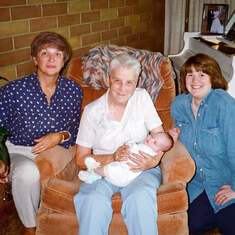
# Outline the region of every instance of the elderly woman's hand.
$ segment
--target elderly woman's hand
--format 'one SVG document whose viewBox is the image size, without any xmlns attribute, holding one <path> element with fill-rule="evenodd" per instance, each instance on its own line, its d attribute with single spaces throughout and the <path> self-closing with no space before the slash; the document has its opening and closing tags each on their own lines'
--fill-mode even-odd
<svg viewBox="0 0 235 235">
<path fill-rule="evenodd" d="M 47 149 L 51 148 L 60 143 L 63 138 L 62 134 L 60 133 L 50 133 L 38 139 L 33 140 L 36 142 L 39 142 L 33 147 L 32 152 L 35 154 L 39 154 Z"/>
<path fill-rule="evenodd" d="M 163 155 L 163 153 L 153 156 L 150 155 L 142 151 L 139 151 L 140 155 L 133 153 L 131 154 L 135 157 L 130 156 L 129 159 L 134 162 L 134 164 L 130 163 L 126 163 L 131 167 L 130 169 L 131 171 L 136 172 L 143 171 L 157 166 L 159 163 Z"/>
<path fill-rule="evenodd" d="M 129 156 L 130 156 L 129 146 L 124 144 L 125 145 L 120 146 L 115 152 L 114 154 L 113 152 L 113 160 L 116 161 L 127 161 Z"/>
<path fill-rule="evenodd" d="M 230 185 L 222 185 L 224 186 L 220 187 L 220 191 L 216 194 L 214 200 L 215 198 L 215 203 L 218 205 L 222 204 L 223 205 L 229 201 L 230 200 L 235 198 L 235 192 L 233 191 L 232 190 Z"/>
</svg>

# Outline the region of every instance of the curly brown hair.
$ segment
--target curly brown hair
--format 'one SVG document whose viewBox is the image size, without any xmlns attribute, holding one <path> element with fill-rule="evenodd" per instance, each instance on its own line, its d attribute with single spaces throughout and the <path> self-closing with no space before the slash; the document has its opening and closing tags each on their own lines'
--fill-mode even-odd
<svg viewBox="0 0 235 235">
<path fill-rule="evenodd" d="M 187 73 L 191 73 L 192 71 L 192 66 L 197 72 L 201 71 L 206 74 L 210 77 L 210 81 L 213 89 L 217 89 L 220 88 L 224 90 L 227 90 L 228 85 L 221 72 L 219 65 L 216 60 L 215 60 L 211 57 L 205 54 L 199 53 L 194 56 L 190 57 L 183 65 L 181 68 L 180 73 L 180 87 L 181 91 L 187 94 L 189 93 L 186 87 L 186 77 Z"/>
<path fill-rule="evenodd" d="M 64 58 L 64 67 L 68 63 L 72 55 L 72 51 L 70 46 L 66 39 L 62 36 L 56 33 L 52 32 L 41 32 L 35 37 L 31 44 L 31 56 L 33 57 L 37 57 L 37 55 L 43 48 L 51 46 L 63 52 Z"/>
</svg>

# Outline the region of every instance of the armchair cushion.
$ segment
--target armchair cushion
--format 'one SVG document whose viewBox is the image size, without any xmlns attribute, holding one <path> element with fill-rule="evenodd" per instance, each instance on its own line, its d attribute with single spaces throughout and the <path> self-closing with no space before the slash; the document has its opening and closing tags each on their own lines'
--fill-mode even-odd
<svg viewBox="0 0 235 235">
<path fill-rule="evenodd" d="M 70 169 L 69 175 L 65 169 L 68 166 L 75 155 L 75 147 L 71 147 L 68 149 L 66 149 L 58 145 L 54 147 L 43 152 L 35 158 L 35 162 L 38 167 L 39 165 L 40 178 L 41 188 L 44 188 L 50 178 L 56 175 L 59 176 L 58 173 L 63 172 L 61 176 L 59 177 L 64 178 L 64 177 L 68 180 L 73 179 L 76 174 L 78 171 L 77 167 Z"/>
</svg>

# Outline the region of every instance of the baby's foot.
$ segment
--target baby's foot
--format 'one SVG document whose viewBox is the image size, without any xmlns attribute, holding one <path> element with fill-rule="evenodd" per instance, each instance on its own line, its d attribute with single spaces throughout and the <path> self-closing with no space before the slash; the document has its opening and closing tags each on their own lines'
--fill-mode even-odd
<svg viewBox="0 0 235 235">
<path fill-rule="evenodd" d="M 99 179 L 101 179 L 101 176 L 100 176 L 92 171 L 91 172 L 85 171 L 80 171 L 78 175 L 79 179 L 85 182 L 85 183 L 89 183 L 90 184 Z"/>
<path fill-rule="evenodd" d="M 95 159 L 91 157 L 87 157 L 85 160 L 85 164 L 88 170 L 88 172 L 94 171 L 92 170 L 95 169 L 100 166 L 100 164 L 98 161 L 97 163 Z"/>
</svg>

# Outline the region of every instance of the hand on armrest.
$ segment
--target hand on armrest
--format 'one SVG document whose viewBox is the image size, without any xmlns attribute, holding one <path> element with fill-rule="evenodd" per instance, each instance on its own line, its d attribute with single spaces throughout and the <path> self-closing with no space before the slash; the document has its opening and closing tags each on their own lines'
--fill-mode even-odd
<svg viewBox="0 0 235 235">
<path fill-rule="evenodd" d="M 35 159 L 35 163 L 37 166 L 39 170 L 40 174 L 41 188 L 45 184 L 46 184 L 49 179 L 50 178 L 56 175 L 61 172 L 74 157 L 75 155 L 75 147 L 70 147 L 70 149 L 66 149 L 58 145 L 56 145 L 56 146 L 43 152 L 36 157 Z"/>
<path fill-rule="evenodd" d="M 177 141 L 174 145 L 172 149 L 170 151 L 166 152 L 162 159 L 161 163 L 162 177 L 162 184 L 166 184 L 176 182 L 181 182 L 186 183 L 190 181 L 193 176 L 195 172 L 195 165 L 194 161 L 187 150 L 185 146 L 179 141 Z"/>
</svg>

